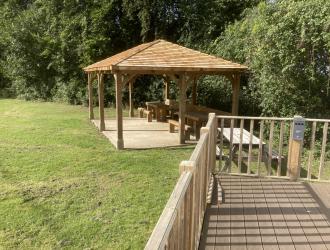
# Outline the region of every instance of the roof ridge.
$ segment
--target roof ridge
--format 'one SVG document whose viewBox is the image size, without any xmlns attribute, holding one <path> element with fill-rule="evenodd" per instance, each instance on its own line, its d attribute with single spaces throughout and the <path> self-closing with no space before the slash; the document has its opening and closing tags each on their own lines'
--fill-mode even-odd
<svg viewBox="0 0 330 250">
<path fill-rule="evenodd" d="M 162 40 L 160 39 L 153 41 L 149 43 L 149 45 L 139 50 L 134 53 L 133 53 L 125 58 L 119 61 L 112 65 L 113 66 L 117 65 L 122 62 L 141 52 L 147 49 L 148 48 L 152 47 L 153 45 L 158 43 Z"/>
</svg>

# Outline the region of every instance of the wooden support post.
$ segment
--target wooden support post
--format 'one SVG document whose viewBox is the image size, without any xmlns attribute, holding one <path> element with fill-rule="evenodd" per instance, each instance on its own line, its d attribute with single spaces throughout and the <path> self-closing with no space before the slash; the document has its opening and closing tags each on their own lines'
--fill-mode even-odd
<svg viewBox="0 0 330 250">
<path fill-rule="evenodd" d="M 122 105 L 122 75 L 119 73 L 115 73 L 114 75 L 115 79 L 116 97 L 116 112 L 117 132 L 117 141 L 116 145 L 119 150 L 124 148 L 123 133 L 123 124 Z"/>
<path fill-rule="evenodd" d="M 93 92 L 92 79 L 92 75 L 90 74 L 88 74 L 88 89 L 89 105 L 89 118 L 90 120 L 94 119 L 93 104 Z"/>
<path fill-rule="evenodd" d="M 192 104 L 195 105 L 197 104 L 197 77 L 195 77 L 193 78 L 192 89 Z"/>
<path fill-rule="evenodd" d="M 129 117 L 134 117 L 134 107 L 132 97 L 133 85 L 133 81 L 130 81 L 129 84 Z"/>
<path fill-rule="evenodd" d="M 290 150 L 289 169 L 289 176 L 291 180 L 296 180 L 299 178 L 300 174 L 300 160 L 302 141 L 292 140 L 292 137 L 291 139 Z"/>
<path fill-rule="evenodd" d="M 295 119 L 303 119 L 300 117 L 296 117 L 296 115 L 293 121 L 293 129 L 290 138 L 289 147 L 288 162 L 289 170 L 288 168 L 289 174 L 289 176 L 291 180 L 297 180 L 300 176 L 301 160 L 301 156 L 303 147 L 303 137 L 304 129 L 299 128 L 299 132 L 301 136 L 297 139 L 297 133 L 298 129 L 296 128 L 297 126 L 297 120 Z"/>
<path fill-rule="evenodd" d="M 164 100 L 170 99 L 169 98 L 170 88 L 169 84 L 170 86 L 168 79 L 166 78 L 164 78 L 164 86 L 165 84 L 164 88 L 165 86 L 164 93 Z"/>
<path fill-rule="evenodd" d="M 179 80 L 179 92 L 180 90 L 179 97 L 179 140 L 180 144 L 184 144 L 185 142 L 185 122 L 186 104 L 186 88 L 187 84 L 186 82 L 185 75 L 183 74 L 181 74 Z"/>
<path fill-rule="evenodd" d="M 232 97 L 232 114 L 233 116 L 237 116 L 238 115 L 239 103 L 240 84 L 240 76 L 239 74 L 235 74 L 232 81 L 232 92 L 233 90 Z"/>
<path fill-rule="evenodd" d="M 99 105 L 99 111 L 100 127 L 100 131 L 104 131 L 105 129 L 105 125 L 104 108 L 104 81 L 102 72 L 97 74 L 98 83 L 98 87 Z"/>
</svg>

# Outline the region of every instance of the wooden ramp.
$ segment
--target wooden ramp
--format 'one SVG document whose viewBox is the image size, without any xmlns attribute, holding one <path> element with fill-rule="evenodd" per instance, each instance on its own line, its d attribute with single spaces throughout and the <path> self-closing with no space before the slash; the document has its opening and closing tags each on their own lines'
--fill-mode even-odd
<svg viewBox="0 0 330 250">
<path fill-rule="evenodd" d="M 330 201 L 328 200 L 330 196 L 330 184 L 310 184 L 277 179 L 260 178 L 223 175 L 218 178 L 224 191 L 224 204 L 218 204 L 215 200 L 206 213 L 200 245 L 200 249 L 304 249 L 330 249 L 330 225 L 329 221 Z"/>
<path fill-rule="evenodd" d="M 169 133 L 169 124 L 165 122 L 157 122 L 154 120 L 151 122 L 147 122 L 146 118 L 127 118 L 125 117 L 123 121 L 123 126 L 124 148 L 129 149 L 147 149 L 154 148 L 175 147 L 192 144 L 196 144 L 196 141 L 186 141 L 186 144 L 179 144 L 179 137 L 178 133 Z M 116 120 L 115 119 L 111 120 L 105 120 L 105 131 L 102 132 L 110 141 L 113 145 L 116 145 L 117 132 L 116 127 Z M 92 121 L 99 129 L 99 120 L 92 120 Z"/>
</svg>

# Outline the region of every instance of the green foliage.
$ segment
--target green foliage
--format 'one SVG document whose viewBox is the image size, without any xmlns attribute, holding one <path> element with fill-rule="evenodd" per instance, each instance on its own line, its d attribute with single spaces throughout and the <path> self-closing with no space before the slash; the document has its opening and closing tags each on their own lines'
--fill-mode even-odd
<svg viewBox="0 0 330 250">
<path fill-rule="evenodd" d="M 9 88 L 15 90 L 17 96 L 27 99 L 60 100 L 77 104 L 86 102 L 86 78 L 81 69 L 87 65 L 141 43 L 153 40 L 157 38 L 163 38 L 197 48 L 203 48 L 221 33 L 227 24 L 235 20 L 245 8 L 255 5 L 257 1 L 201 0 L 192 1 L 184 0 L 138 0 L 134 1 L 124 0 L 65 0 L 2 0 L 0 4 L 0 71 L 0 89 Z M 141 85 L 145 93 L 135 96 L 138 104 L 150 98 L 159 98 L 160 81 L 153 77 L 149 78 L 145 77 L 137 83 L 137 89 Z M 113 92 L 106 95 L 106 103 L 112 103 Z M 111 85 L 113 80 L 107 79 L 107 87 L 111 91 L 115 91 Z"/>
<path fill-rule="evenodd" d="M 330 60 L 330 1 L 320 0 L 296 1 L 290 0 L 288 1 L 276 1 L 272 3 L 261 3 L 255 8 L 246 11 L 244 19 L 228 26 L 224 34 L 219 37 L 213 44 L 210 50 L 221 56 L 247 64 L 250 68 L 250 75 L 246 87 L 248 91 L 243 93 L 251 102 L 259 107 L 264 115 L 288 115 L 301 114 L 307 116 L 324 116 L 330 113 L 330 74 L 329 70 Z M 250 105 L 250 113 L 254 113 Z"/>
</svg>

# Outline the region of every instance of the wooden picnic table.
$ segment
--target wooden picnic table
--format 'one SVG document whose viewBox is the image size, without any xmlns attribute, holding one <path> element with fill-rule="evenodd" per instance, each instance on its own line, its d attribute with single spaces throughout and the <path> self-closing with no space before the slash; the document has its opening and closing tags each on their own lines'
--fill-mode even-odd
<svg viewBox="0 0 330 250">
<path fill-rule="evenodd" d="M 241 134 L 240 128 L 233 128 L 233 134 L 232 143 L 231 154 L 233 155 L 239 150 L 239 146 L 241 142 L 240 136 Z M 248 146 L 249 146 L 250 142 L 250 136 L 251 136 L 250 132 L 244 129 L 241 131 L 243 132 L 242 139 L 242 150 Z M 231 132 L 231 128 L 223 128 L 223 137 L 226 141 L 230 142 Z M 251 142 L 252 148 L 259 147 L 259 145 L 261 140 L 257 137 L 254 135 L 252 135 L 252 140 Z M 261 141 L 262 149 L 262 154 L 263 156 L 264 147 L 265 143 Z M 218 128 L 219 133 L 221 133 L 221 128 Z"/>
<path fill-rule="evenodd" d="M 208 114 L 207 114 L 204 112 L 192 111 L 190 111 L 186 113 L 185 116 L 188 121 L 191 120 L 191 121 L 193 125 L 193 129 L 195 134 L 196 140 L 199 140 L 200 136 L 200 128 L 201 128 L 203 123 L 207 122 L 208 118 Z"/>
<path fill-rule="evenodd" d="M 233 128 L 233 145 L 239 145 L 240 143 L 240 128 Z M 250 143 L 250 132 L 244 129 L 243 128 L 242 145 L 249 145 Z M 230 137 L 231 129 L 229 128 L 223 128 L 223 135 L 226 140 L 230 141 Z M 260 139 L 257 137 L 253 135 L 252 136 L 252 145 L 259 145 L 260 143 Z M 221 128 L 218 128 L 218 131 L 221 132 Z"/>
<path fill-rule="evenodd" d="M 159 123 L 159 121 L 164 122 L 166 119 L 166 114 L 169 108 L 168 105 L 165 104 L 161 102 L 157 101 L 155 102 L 146 102 L 147 110 L 152 110 L 154 115 L 154 116 Z"/>
</svg>

